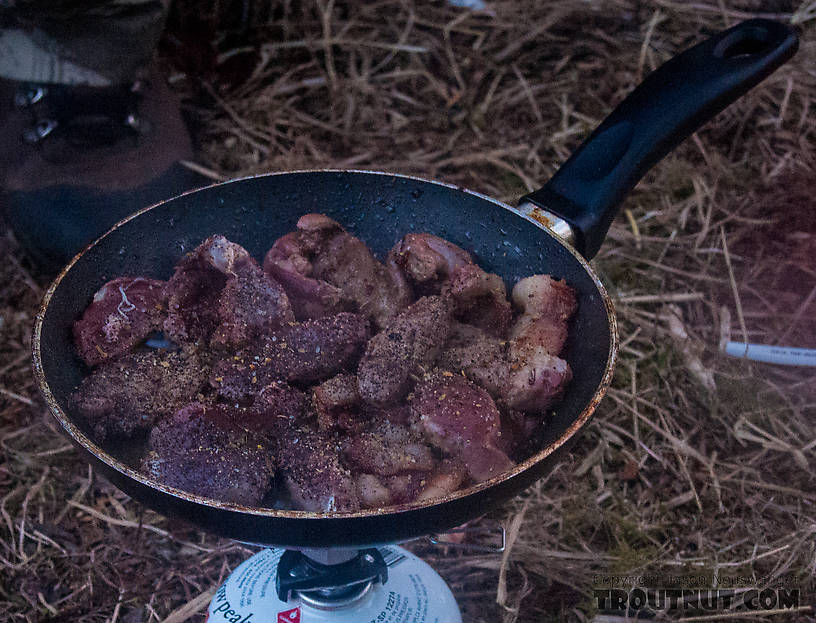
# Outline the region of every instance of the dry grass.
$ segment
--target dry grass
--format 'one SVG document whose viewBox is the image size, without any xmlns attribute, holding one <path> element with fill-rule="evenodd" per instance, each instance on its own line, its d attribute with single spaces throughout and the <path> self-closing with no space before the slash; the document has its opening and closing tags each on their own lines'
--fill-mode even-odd
<svg viewBox="0 0 816 623">
<path fill-rule="evenodd" d="M 804 605 L 812 604 L 816 554 L 816 376 L 813 371 L 744 363 L 717 354 L 721 333 L 754 341 L 816 346 L 816 45 L 816 2 L 575 0 L 489 2 L 494 15 L 464 12 L 439 3 L 306 1 L 275 3 L 179 1 L 167 53 L 178 85 L 197 95 L 192 111 L 199 121 L 200 165 L 217 177 L 305 167 L 353 167 L 405 172 L 452 182 L 510 201 L 545 180 L 595 124 L 649 71 L 702 35 L 760 11 L 802 25 L 802 50 L 795 60 L 677 149 L 632 193 L 595 264 L 617 300 L 623 346 L 613 386 L 594 422 L 572 453 L 550 476 L 494 514 L 512 528 L 512 548 L 506 556 L 467 555 L 419 543 L 416 549 L 449 581 L 469 622 L 590 620 L 594 614 L 591 597 L 595 573 L 709 574 L 753 576 L 760 587 L 786 581 L 803 589 Z M 145 510 L 92 473 L 55 429 L 37 396 L 29 368 L 29 329 L 41 290 L 9 237 L 2 236 L 0 306 L 0 619 L 140 622 L 200 620 L 208 594 L 249 551 L 242 546 L 211 537 Z"/>
</svg>

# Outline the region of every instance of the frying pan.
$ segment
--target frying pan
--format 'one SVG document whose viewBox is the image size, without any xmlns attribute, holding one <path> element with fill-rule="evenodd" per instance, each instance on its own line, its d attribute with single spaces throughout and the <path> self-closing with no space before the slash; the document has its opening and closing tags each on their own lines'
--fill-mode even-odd
<svg viewBox="0 0 816 623">
<path fill-rule="evenodd" d="M 34 368 L 40 391 L 54 416 L 95 467 L 130 496 L 163 514 L 177 516 L 226 537 L 268 545 L 295 547 L 367 546 L 401 541 L 458 526 L 513 496 L 550 470 L 587 424 L 611 381 L 617 348 L 616 321 L 610 298 L 587 261 L 596 254 L 620 202 L 646 171 L 691 132 L 789 59 L 797 49 L 797 37 L 787 26 L 758 18 L 739 24 L 678 55 L 654 72 L 613 112 L 542 189 L 522 198 L 518 208 L 452 185 L 395 174 L 363 171 L 301 171 L 257 176 L 214 185 L 164 201 L 125 218 L 73 259 L 48 289 L 36 319 L 33 340 Z M 298 217 L 307 212 L 324 212 L 366 242 L 380 258 L 405 234 L 412 231 L 435 233 L 472 252 L 483 269 L 500 274 L 509 285 L 530 274 L 548 273 L 565 280 L 576 290 L 579 304 L 563 354 L 575 376 L 550 420 L 541 450 L 503 475 L 434 501 L 346 513 L 323 513 L 245 507 L 213 500 L 171 488 L 146 476 L 93 442 L 85 425 L 70 414 L 68 397 L 88 371 L 74 353 L 70 328 L 102 284 L 115 276 L 130 275 L 168 279 L 177 260 L 211 234 L 221 233 L 259 258 L 282 235 L 294 229 Z"/>
</svg>

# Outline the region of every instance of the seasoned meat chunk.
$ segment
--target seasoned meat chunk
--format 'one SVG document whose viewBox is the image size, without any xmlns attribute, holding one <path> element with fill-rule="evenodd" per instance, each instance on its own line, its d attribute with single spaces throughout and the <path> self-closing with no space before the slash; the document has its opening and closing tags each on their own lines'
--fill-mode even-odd
<svg viewBox="0 0 816 623">
<path fill-rule="evenodd" d="M 575 313 L 577 306 L 574 290 L 562 281 L 557 281 L 546 275 L 535 275 L 518 281 L 512 292 L 512 299 L 523 312 L 511 329 L 509 355 L 510 372 L 505 393 L 508 406 L 528 412 L 542 412 L 560 398 L 566 385 L 572 379 L 572 373 L 566 361 L 557 357 L 563 348 L 567 335 L 567 321 Z"/>
<path fill-rule="evenodd" d="M 403 504 L 415 501 L 425 501 L 440 498 L 460 488 L 467 479 L 467 473 L 462 463 L 456 460 L 446 459 L 435 466 L 432 472 L 404 472 L 388 477 L 365 473 L 359 474 L 356 478 L 357 493 L 363 507 L 381 507 L 396 504 Z"/>
<path fill-rule="evenodd" d="M 568 320 L 575 312 L 577 308 L 577 302 L 575 291 L 562 280 L 556 280 L 547 275 L 534 275 L 518 281 L 514 287 L 512 293 L 513 302 L 526 314 L 533 316 L 553 319 Z"/>
<path fill-rule="evenodd" d="M 436 464 L 430 449 L 421 438 L 406 428 L 385 421 L 369 431 L 357 433 L 343 440 L 341 447 L 343 460 L 355 473 L 362 472 L 382 476 L 392 476 L 402 472 L 420 471 L 425 472 L 431 471 Z"/>
<path fill-rule="evenodd" d="M 353 302 L 346 297 L 341 289 L 325 281 L 312 277 L 313 270 L 311 261 L 307 257 L 308 252 L 301 243 L 302 232 L 292 232 L 276 240 L 272 247 L 265 256 L 263 267 L 265 272 L 281 285 L 287 294 L 297 320 L 307 320 L 335 314 L 344 311 L 353 310 Z"/>
<path fill-rule="evenodd" d="M 313 391 L 313 401 L 317 414 L 318 423 L 320 430 L 325 431 L 336 429 L 351 430 L 360 428 L 363 422 L 359 416 L 359 409 L 361 402 L 357 387 L 357 381 L 355 376 L 350 374 L 340 374 L 315 387 Z"/>
<path fill-rule="evenodd" d="M 255 338 L 294 320 L 294 315 L 283 288 L 264 272 L 244 248 L 227 240 L 222 236 L 212 236 L 180 261 L 166 288 L 168 299 L 168 316 L 164 323 L 165 334 L 177 343 L 202 341 L 226 349 L 240 348 Z"/>
<path fill-rule="evenodd" d="M 466 468 L 459 460 L 451 459 L 446 459 L 440 463 L 434 471 L 421 481 L 422 489 L 417 493 L 416 501 L 426 501 L 443 497 L 459 489 L 467 479 L 468 474 Z"/>
<path fill-rule="evenodd" d="M 563 281 L 557 281 L 546 275 L 535 275 L 521 280 L 513 288 L 512 297 L 515 304 L 522 310 L 522 314 L 517 320 L 511 331 L 511 337 L 515 342 L 518 349 L 539 348 L 552 355 L 559 355 L 567 338 L 567 322 L 576 311 L 577 303 L 574 290 Z"/>
<path fill-rule="evenodd" d="M 261 434 L 277 436 L 294 426 L 301 425 L 311 417 L 309 401 L 305 393 L 293 387 L 282 381 L 273 381 L 264 387 L 255 398 L 250 408 L 247 409 L 247 415 L 243 424 Z"/>
<path fill-rule="evenodd" d="M 456 317 L 462 321 L 475 326 L 496 337 L 504 337 L 512 321 L 512 308 L 507 299 L 506 289 L 503 280 L 498 275 L 486 272 L 474 264 L 468 264 L 457 269 L 443 285 L 443 293 L 453 300 Z"/>
<path fill-rule="evenodd" d="M 428 233 L 414 233 L 405 235 L 390 252 L 389 256 L 403 271 L 408 280 L 418 292 L 424 295 L 439 294 L 443 283 L 450 278 L 457 269 L 473 263 L 470 254 L 457 246 L 443 239 Z"/>
<path fill-rule="evenodd" d="M 79 355 L 88 366 L 93 366 L 127 352 L 142 341 L 153 331 L 160 329 L 166 309 L 163 289 L 166 282 L 139 277 L 121 277 L 109 281 L 96 292 L 91 303 L 85 310 L 80 320 L 75 322 L 73 328 L 74 341 Z"/>
<path fill-rule="evenodd" d="M 417 385 L 412 406 L 419 420 L 420 425 L 433 444 L 460 459 L 465 465 L 471 478 L 479 483 L 512 467 L 515 463 L 499 448 L 501 433 L 501 416 L 493 400 L 486 391 L 460 376 L 439 374 L 431 376 Z"/>
<path fill-rule="evenodd" d="M 222 360 L 214 366 L 211 381 L 221 395 L 230 399 L 239 400 L 254 394 L 273 380 L 284 380 L 288 382 L 306 383 L 324 380 L 351 366 L 356 362 L 368 336 L 368 322 L 364 316 L 345 312 L 336 315 L 286 326 L 265 336 L 260 342 Z"/>
<path fill-rule="evenodd" d="M 345 297 L 354 303 L 359 312 L 372 317 L 376 326 L 382 328 L 412 301 L 412 293 L 402 272 L 394 265 L 385 266 L 376 259 L 364 243 L 344 230 L 339 224 L 323 215 L 309 213 L 299 220 L 297 226 L 301 236 L 302 248 L 307 249 L 312 267 L 311 276 L 339 288 Z"/>
<path fill-rule="evenodd" d="M 512 319 L 512 310 L 503 281 L 498 275 L 487 273 L 474 263 L 469 253 L 442 238 L 425 233 L 407 234 L 389 253 L 389 259 L 401 268 L 416 292 L 425 295 L 441 293 L 453 299 L 456 318 L 474 325 L 496 336 L 505 336 Z"/>
<path fill-rule="evenodd" d="M 554 403 L 563 393 L 565 387 L 572 378 L 572 372 L 566 361 L 550 354 L 543 348 L 528 347 L 518 348 L 511 343 L 510 356 L 510 370 L 505 391 L 505 401 L 509 407 L 528 412 L 537 412 L 542 413 Z"/>
<path fill-rule="evenodd" d="M 142 350 L 122 355 L 118 359 L 98 365 L 72 395 L 72 402 L 78 413 L 89 423 L 96 441 L 103 442 L 112 438 L 128 437 L 148 430 L 158 418 L 170 414 L 182 406 L 192 401 L 206 384 L 209 369 L 198 354 L 190 349 L 177 352 Z"/>
<path fill-rule="evenodd" d="M 226 502 L 230 502 L 247 506 L 258 506 L 269 489 L 274 475 L 274 456 L 267 440 L 241 425 L 242 412 L 220 404 L 208 406 L 197 402 L 186 406 L 159 422 L 150 435 L 150 451 L 143 462 L 142 468 L 147 474 L 165 484 L 192 493 Z"/>
<path fill-rule="evenodd" d="M 486 389 L 494 396 L 500 397 L 504 395 L 509 369 L 507 358 L 507 346 L 505 342 L 472 325 L 455 322 L 452 326 L 451 334 L 436 364 L 443 369 L 463 373 L 477 384 Z"/>
<path fill-rule="evenodd" d="M 417 301 L 393 319 L 383 331 L 373 337 L 369 342 L 358 369 L 358 381 L 359 393 L 365 402 L 375 406 L 393 404 L 408 392 L 410 385 L 410 376 L 419 372 L 422 367 L 432 364 L 449 334 L 451 321 L 451 306 L 446 298 L 439 296 L 428 296 Z"/>
<path fill-rule="evenodd" d="M 351 473 L 341 464 L 335 442 L 328 436 L 307 428 L 289 429 L 288 435 L 278 438 L 278 455 L 280 468 L 287 491 L 296 509 L 319 512 L 344 511 L 360 510 L 360 503 L 355 483 Z"/>
</svg>

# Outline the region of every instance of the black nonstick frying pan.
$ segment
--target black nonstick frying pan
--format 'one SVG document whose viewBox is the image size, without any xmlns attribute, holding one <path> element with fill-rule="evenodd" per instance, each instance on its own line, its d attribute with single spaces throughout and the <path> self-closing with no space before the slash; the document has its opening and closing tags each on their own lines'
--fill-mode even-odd
<svg viewBox="0 0 816 623">
<path fill-rule="evenodd" d="M 362 546 L 401 541 L 454 527 L 485 512 L 521 491 L 551 469 L 590 419 L 611 379 L 617 348 L 615 315 L 607 293 L 587 261 L 596 254 L 620 202 L 647 170 L 690 133 L 789 59 L 797 48 L 797 35 L 779 23 L 760 19 L 744 22 L 678 55 L 654 72 L 615 110 L 542 189 L 523 198 L 518 208 L 448 184 L 387 173 L 355 171 L 306 171 L 265 175 L 218 184 L 165 201 L 124 219 L 70 262 L 47 291 L 36 319 L 33 343 L 34 367 L 40 390 L 55 417 L 97 468 L 126 493 L 160 513 L 178 516 L 223 536 L 263 544 L 296 547 Z M 472 252 L 483 269 L 500 274 L 510 286 L 524 276 L 544 272 L 566 280 L 578 292 L 579 306 L 564 353 L 575 377 L 549 423 L 542 450 L 503 475 L 435 501 L 349 513 L 318 513 L 244 507 L 215 501 L 167 487 L 147 477 L 97 446 L 68 409 L 68 397 L 87 371 L 74 352 L 70 329 L 99 287 L 114 276 L 139 275 L 167 279 L 180 256 L 217 232 L 244 246 L 259 259 L 278 237 L 294 229 L 298 217 L 311 211 L 328 214 L 365 242 L 381 257 L 406 233 L 413 231 L 437 234 Z"/>
</svg>

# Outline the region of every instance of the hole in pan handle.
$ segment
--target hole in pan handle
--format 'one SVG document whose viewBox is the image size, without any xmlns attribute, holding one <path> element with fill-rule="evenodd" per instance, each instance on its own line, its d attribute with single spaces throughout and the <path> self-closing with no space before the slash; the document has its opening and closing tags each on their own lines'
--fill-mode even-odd
<svg viewBox="0 0 816 623">
<path fill-rule="evenodd" d="M 794 55 L 798 47 L 798 36 L 789 26 L 771 20 L 751 19 L 719 33 L 672 58 L 649 75 L 601 124 L 556 173 L 544 187 L 522 198 L 520 204 L 531 203 L 545 211 L 545 218 L 554 215 L 566 221 L 572 230 L 575 246 L 588 260 L 597 253 L 621 202 L 642 176 L 658 161 L 700 126 L 760 82 Z"/>
</svg>

